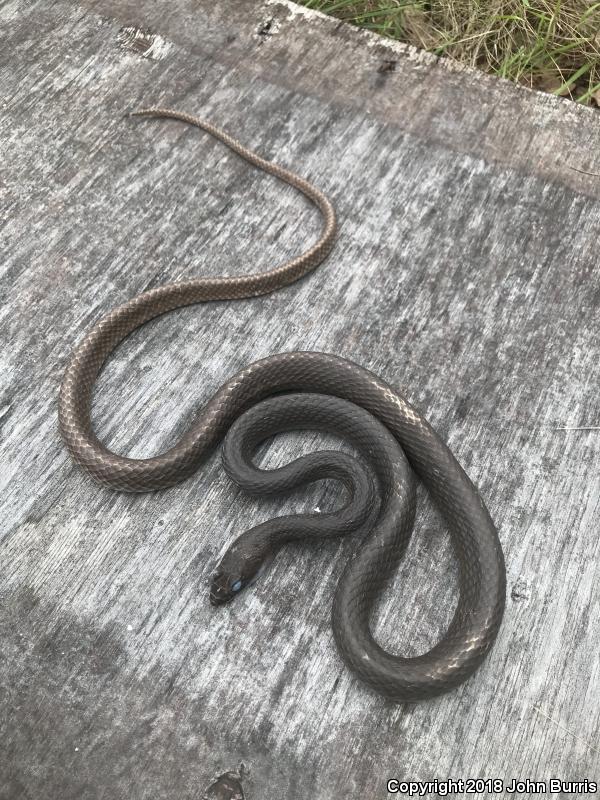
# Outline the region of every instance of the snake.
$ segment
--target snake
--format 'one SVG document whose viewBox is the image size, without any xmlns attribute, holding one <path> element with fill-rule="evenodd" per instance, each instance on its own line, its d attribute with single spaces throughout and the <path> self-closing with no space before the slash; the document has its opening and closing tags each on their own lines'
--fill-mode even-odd
<svg viewBox="0 0 600 800">
<path fill-rule="evenodd" d="M 305 252 L 269 270 L 241 276 L 198 277 L 151 288 L 108 312 L 88 330 L 69 357 L 60 388 L 58 410 L 60 433 L 73 460 L 98 482 L 119 491 L 148 492 L 175 485 L 195 474 L 223 440 L 223 464 L 228 475 L 249 493 L 279 496 L 301 485 L 329 479 L 339 484 L 344 500 L 336 510 L 275 517 L 241 534 L 230 544 L 213 573 L 209 601 L 216 607 L 228 602 L 256 581 L 285 543 L 355 534 L 361 541 L 340 575 L 334 594 L 331 615 L 333 637 L 343 662 L 366 686 L 395 703 L 410 703 L 439 696 L 459 686 L 479 668 L 497 637 L 505 607 L 506 569 L 498 533 L 480 494 L 445 443 L 419 411 L 398 390 L 366 368 L 338 355 L 311 351 L 281 352 L 253 362 L 228 379 L 197 412 L 180 438 L 166 450 L 147 458 L 132 458 L 112 451 L 96 437 L 91 415 L 94 386 L 105 361 L 129 334 L 157 316 L 181 307 L 204 302 L 250 299 L 276 291 L 308 275 L 330 255 L 337 233 L 336 213 L 330 200 L 309 181 L 250 150 L 220 128 L 185 112 L 154 106 L 131 113 L 139 118 L 168 118 L 201 128 L 255 167 L 294 187 L 319 210 L 323 225 L 318 239 Z M 417 479 L 424 485 L 448 528 L 458 568 L 458 596 L 452 620 L 438 641 L 425 653 L 407 656 L 385 651 L 373 634 L 373 618 L 383 593 L 404 556 L 414 528 Z M 261 446 L 279 433 L 301 430 L 326 431 L 347 440 L 353 453 L 334 450 L 306 454 L 276 469 L 262 469 L 255 460 Z"/>
</svg>

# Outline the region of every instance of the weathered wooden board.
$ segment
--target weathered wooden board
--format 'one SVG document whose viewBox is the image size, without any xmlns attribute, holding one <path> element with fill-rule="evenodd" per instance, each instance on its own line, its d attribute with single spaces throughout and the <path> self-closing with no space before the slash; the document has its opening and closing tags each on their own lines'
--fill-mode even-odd
<svg viewBox="0 0 600 800">
<path fill-rule="evenodd" d="M 0 5 L 1 372 L 0 795 L 3 799 L 199 798 L 219 773 L 245 765 L 242 783 L 248 800 L 385 797 L 387 778 L 600 778 L 598 461 L 600 430 L 563 430 L 564 426 L 599 426 L 599 178 L 576 170 L 600 172 L 598 114 L 437 60 L 284 3 L 189 2 L 23 2 Z M 335 581 L 357 541 L 285 550 L 262 582 L 229 607 L 215 611 L 207 602 L 208 577 L 226 541 L 250 523 L 282 512 L 281 503 L 248 500 L 226 481 L 216 455 L 198 476 L 166 492 L 130 496 L 99 487 L 71 464 L 56 431 L 56 396 L 66 358 L 81 334 L 103 312 L 151 285 L 198 274 L 241 273 L 269 266 L 300 251 L 317 231 L 318 217 L 293 190 L 257 173 L 204 134 L 173 122 L 134 122 L 127 111 L 158 102 L 207 116 L 265 154 L 311 178 L 335 200 L 342 226 L 336 250 L 316 275 L 274 296 L 236 304 L 217 304 L 176 312 L 145 327 L 122 346 L 101 379 L 94 414 L 99 434 L 120 451 L 143 457 L 167 446 L 218 384 L 251 360 L 276 351 L 311 348 L 347 355 L 401 387 L 441 431 L 481 490 L 499 526 L 508 564 L 509 594 L 505 623 L 491 657 L 473 679 L 449 696 L 419 706 L 394 706 L 368 691 L 347 672 L 335 652 L 328 618 Z M 389 648 L 414 654 L 430 646 L 451 616 L 456 587 L 455 570 L 444 529 L 424 498 L 417 535 L 379 614 L 377 633 Z M 320 486 L 283 504 L 283 510 L 333 503 L 335 486 Z M 319 441 L 317 436 L 279 440 L 268 453 L 272 463 Z"/>
</svg>

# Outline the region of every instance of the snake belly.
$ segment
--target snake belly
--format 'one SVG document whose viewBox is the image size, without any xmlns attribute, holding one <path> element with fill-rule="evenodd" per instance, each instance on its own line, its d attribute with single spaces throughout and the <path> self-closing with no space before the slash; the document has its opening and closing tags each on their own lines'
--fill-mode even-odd
<svg viewBox="0 0 600 800">
<path fill-rule="evenodd" d="M 504 611 L 506 578 L 503 555 L 496 529 L 478 492 L 443 441 L 415 408 L 389 384 L 359 365 L 335 355 L 303 351 L 275 354 L 247 366 L 221 386 L 200 412 L 180 439 L 166 451 L 147 459 L 133 459 L 110 451 L 95 435 L 90 415 L 94 384 L 105 361 L 122 340 L 141 325 L 159 315 L 182 306 L 214 300 L 236 300 L 262 295 L 283 287 L 314 270 L 330 253 L 336 234 L 335 212 L 329 200 L 308 181 L 262 158 L 216 127 L 183 112 L 154 107 L 137 113 L 141 116 L 174 118 L 207 131 L 253 165 L 299 189 L 320 211 L 324 220 L 320 238 L 307 252 L 269 271 L 241 277 L 200 278 L 167 285 L 145 292 L 108 313 L 87 333 L 72 354 L 64 374 L 59 397 L 59 428 L 72 458 L 96 480 L 121 491 L 151 491 L 176 484 L 195 473 L 242 414 L 276 393 L 302 393 L 294 398 L 294 412 L 306 427 L 329 428 L 349 436 L 359 450 L 368 446 L 356 439 L 356 430 L 369 431 L 368 458 L 381 486 L 382 506 L 374 526 L 344 572 L 337 589 L 333 609 L 333 630 L 340 654 L 348 666 L 373 689 L 398 702 L 420 700 L 440 695 L 466 680 L 482 662 L 496 638 Z M 447 522 L 459 566 L 459 597 L 453 620 L 443 637 L 428 653 L 407 659 L 386 652 L 374 641 L 369 628 L 370 613 L 390 569 L 389 563 L 397 564 L 410 535 L 415 508 L 410 493 L 411 469 L 423 483 Z M 389 558 L 383 564 L 377 554 L 382 541 Z M 273 433 L 277 432 L 276 414 L 270 413 Z M 320 408 L 316 408 L 310 395 L 320 395 Z M 291 400 L 283 397 L 268 401 L 282 404 Z M 389 469 L 391 454 L 395 453 L 394 469 Z"/>
</svg>

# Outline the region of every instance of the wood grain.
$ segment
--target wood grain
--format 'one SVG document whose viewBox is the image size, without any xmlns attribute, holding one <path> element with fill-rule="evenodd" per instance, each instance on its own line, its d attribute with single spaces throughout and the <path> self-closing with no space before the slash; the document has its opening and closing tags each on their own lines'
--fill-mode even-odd
<svg viewBox="0 0 600 800">
<path fill-rule="evenodd" d="M 599 569 L 598 430 L 561 430 L 566 426 L 599 426 L 598 246 L 600 178 L 573 170 L 600 172 L 597 114 L 556 98 L 535 94 L 382 40 L 286 3 L 121 2 L 35 3 L 18 0 L 0 5 L 0 146 L 1 382 L 0 798 L 49 798 L 199 798 L 219 774 L 240 768 L 247 799 L 385 798 L 387 778 L 599 778 Z M 174 122 L 133 121 L 128 111 L 158 102 L 204 115 L 262 153 L 314 181 L 336 202 L 342 229 L 334 252 L 314 276 L 269 298 L 183 309 L 147 325 L 122 346 L 101 377 L 93 414 L 99 435 L 120 451 L 140 458 L 167 447 L 220 382 L 252 360 L 277 351 L 309 348 L 348 356 L 399 386 L 441 432 L 483 494 L 498 525 L 507 560 L 509 593 L 505 623 L 488 661 L 471 681 L 445 698 L 415 706 L 394 706 L 366 690 L 346 671 L 335 651 L 328 619 L 335 582 L 357 541 L 285 549 L 260 583 L 229 607 L 215 610 L 207 602 L 209 575 L 227 541 L 251 523 L 294 509 L 334 504 L 336 486 L 317 486 L 284 503 L 251 501 L 226 481 L 217 453 L 202 472 L 178 487 L 155 494 L 127 495 L 100 488 L 72 465 L 57 434 L 56 397 L 66 358 L 84 330 L 106 310 L 153 285 L 198 274 L 239 274 L 269 266 L 301 251 L 318 230 L 318 215 L 292 189 L 256 172 L 207 136 Z M 442 525 L 423 494 L 417 534 L 376 620 L 378 637 L 394 651 L 413 655 L 429 647 L 452 615 L 457 572 Z M 284 436 L 270 447 L 265 463 L 278 463 L 327 439 Z M 533 710 L 536 705 L 578 738 Z"/>
</svg>

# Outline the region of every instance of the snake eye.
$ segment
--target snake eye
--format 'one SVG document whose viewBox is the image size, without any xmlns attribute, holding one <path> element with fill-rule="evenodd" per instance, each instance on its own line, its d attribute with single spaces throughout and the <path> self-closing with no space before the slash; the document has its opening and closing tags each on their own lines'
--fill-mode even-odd
<svg viewBox="0 0 600 800">
<path fill-rule="evenodd" d="M 232 592 L 238 592 L 242 587 L 242 582 L 241 580 L 237 580 L 230 587 Z"/>
</svg>

